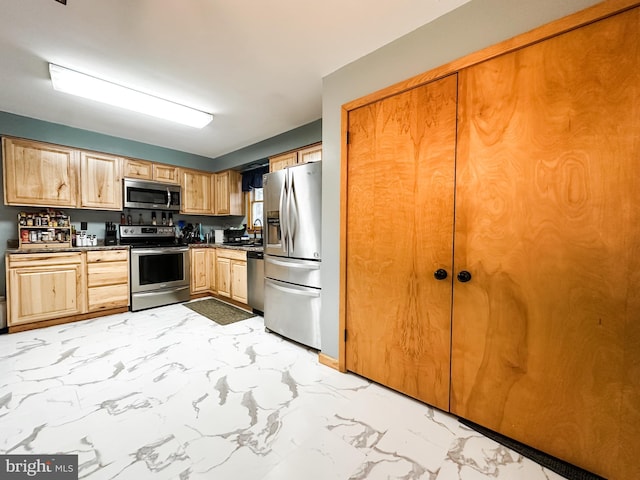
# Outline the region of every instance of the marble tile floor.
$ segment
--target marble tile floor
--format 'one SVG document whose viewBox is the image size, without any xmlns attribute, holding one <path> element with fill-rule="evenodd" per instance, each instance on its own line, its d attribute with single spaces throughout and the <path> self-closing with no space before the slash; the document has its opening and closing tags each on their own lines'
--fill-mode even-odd
<svg viewBox="0 0 640 480">
<path fill-rule="evenodd" d="M 557 480 L 563 478 L 458 423 L 455 418 L 352 374 L 343 374 L 318 363 L 317 353 L 264 331 L 263 318 L 257 317 L 222 327 L 179 304 L 138 312 L 132 312 L 21 333 L 0 336 L 0 454 L 39 454 L 70 453 L 79 455 L 79 477 L 83 479 L 276 480 L 357 480 L 361 479 L 448 480 L 512 479 L 523 480 Z"/>
</svg>

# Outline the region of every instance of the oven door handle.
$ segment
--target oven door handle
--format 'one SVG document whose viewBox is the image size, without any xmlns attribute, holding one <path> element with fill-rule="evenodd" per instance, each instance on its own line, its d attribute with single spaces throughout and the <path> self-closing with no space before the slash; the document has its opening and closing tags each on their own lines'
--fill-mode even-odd
<svg viewBox="0 0 640 480">
<path fill-rule="evenodd" d="M 174 293 L 185 290 L 190 288 L 190 286 L 182 286 L 184 287 L 179 287 L 168 289 L 151 291 L 147 292 L 139 292 L 134 294 L 138 297 L 149 297 L 158 295 L 160 293 L 166 294 L 167 293 Z"/>
<path fill-rule="evenodd" d="M 169 247 L 165 248 L 160 248 L 138 249 L 131 249 L 132 254 L 134 253 L 138 255 L 151 255 L 169 253 L 180 253 L 189 251 L 189 247 Z"/>
</svg>

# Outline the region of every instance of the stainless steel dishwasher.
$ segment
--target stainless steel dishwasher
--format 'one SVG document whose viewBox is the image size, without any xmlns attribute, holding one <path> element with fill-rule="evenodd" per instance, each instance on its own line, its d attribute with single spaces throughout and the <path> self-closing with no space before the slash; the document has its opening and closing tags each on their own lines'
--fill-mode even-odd
<svg viewBox="0 0 640 480">
<path fill-rule="evenodd" d="M 263 252 L 257 251 L 247 251 L 247 261 L 248 303 L 255 313 L 263 314 L 264 308 L 264 256 Z"/>
</svg>

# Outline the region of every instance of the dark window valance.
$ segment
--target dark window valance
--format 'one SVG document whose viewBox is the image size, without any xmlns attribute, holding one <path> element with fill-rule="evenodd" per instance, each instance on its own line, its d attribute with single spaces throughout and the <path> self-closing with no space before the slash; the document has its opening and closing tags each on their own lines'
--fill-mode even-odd
<svg viewBox="0 0 640 480">
<path fill-rule="evenodd" d="M 246 171 L 242 173 L 242 191 L 247 192 L 254 188 L 262 188 L 262 176 L 270 171 L 268 166 L 264 166 L 259 168 Z"/>
</svg>

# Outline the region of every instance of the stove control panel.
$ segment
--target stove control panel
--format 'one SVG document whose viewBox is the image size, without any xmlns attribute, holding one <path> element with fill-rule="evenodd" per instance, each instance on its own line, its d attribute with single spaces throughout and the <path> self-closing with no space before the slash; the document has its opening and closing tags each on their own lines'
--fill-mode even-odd
<svg viewBox="0 0 640 480">
<path fill-rule="evenodd" d="M 175 236 L 175 226 L 160 226 L 138 225 L 120 225 L 120 239 L 133 238 L 169 238 Z"/>
</svg>

